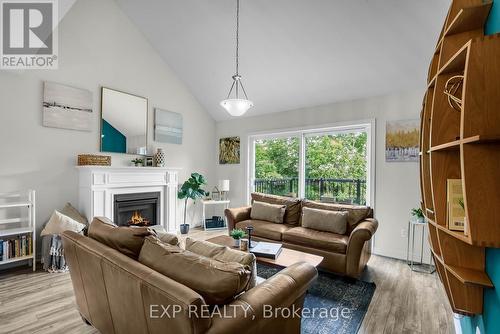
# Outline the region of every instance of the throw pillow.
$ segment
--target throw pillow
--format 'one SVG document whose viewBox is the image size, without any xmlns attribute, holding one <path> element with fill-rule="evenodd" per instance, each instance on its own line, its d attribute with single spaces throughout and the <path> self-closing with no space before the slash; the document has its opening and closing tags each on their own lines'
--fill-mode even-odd
<svg viewBox="0 0 500 334">
<path fill-rule="evenodd" d="M 63 214 L 56 210 L 55 210 L 52 215 L 50 219 L 41 232 L 41 236 L 51 235 L 55 234 L 58 235 L 64 231 L 73 231 L 79 233 L 87 226 L 82 224 L 75 220 Z"/>
<path fill-rule="evenodd" d="M 207 304 L 212 305 L 218 305 L 225 304 L 233 300 L 235 296 L 244 291 L 250 279 L 250 271 L 248 267 L 235 262 L 222 262 L 202 256 L 176 246 L 163 243 L 156 238 L 146 237 L 139 256 L 139 262 L 178 282 L 187 286 L 201 295 Z"/>
<path fill-rule="evenodd" d="M 88 225 L 88 221 L 87 218 L 80 214 L 81 213 L 68 202 L 63 209 L 59 211 L 61 213 L 84 225 Z"/>
<path fill-rule="evenodd" d="M 342 211 L 331 211 L 304 207 L 302 215 L 302 226 L 304 227 L 313 229 L 321 231 L 330 232 L 338 234 L 345 234 L 347 230 L 347 220 L 348 212 Z"/>
<path fill-rule="evenodd" d="M 262 220 L 271 222 L 276 223 L 283 223 L 286 207 L 285 205 L 265 203 L 263 202 L 255 201 L 252 203 L 251 214 L 250 212 L 251 219 L 256 220 Z"/>
<path fill-rule="evenodd" d="M 156 235 L 154 231 L 146 227 L 133 227 L 117 226 L 110 220 L 104 217 L 96 217 L 89 226 L 89 237 L 98 241 L 132 258 L 137 259 L 146 236 Z"/>
<path fill-rule="evenodd" d="M 185 249 L 194 253 L 222 262 L 236 262 L 249 267 L 251 270 L 251 278 L 246 290 L 253 288 L 256 284 L 257 279 L 256 268 L 256 259 L 254 254 L 233 249 L 225 246 L 214 244 L 214 243 L 202 240 L 195 240 L 188 237 L 185 243 Z"/>
<path fill-rule="evenodd" d="M 252 193 L 251 195 L 252 201 L 265 202 L 265 203 L 285 205 L 286 206 L 286 210 L 284 219 L 284 223 L 289 224 L 298 224 L 299 222 L 301 210 L 301 200 L 297 198 L 281 196 L 267 194 L 261 193 Z"/>
</svg>

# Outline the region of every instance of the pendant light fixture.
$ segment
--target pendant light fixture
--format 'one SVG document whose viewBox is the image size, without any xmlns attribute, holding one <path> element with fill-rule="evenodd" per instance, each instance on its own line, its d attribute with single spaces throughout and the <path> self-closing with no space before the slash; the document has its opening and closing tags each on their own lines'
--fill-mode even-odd
<svg viewBox="0 0 500 334">
<path fill-rule="evenodd" d="M 239 6 L 240 0 L 235 0 L 237 1 L 236 24 L 236 73 L 232 77 L 233 81 L 229 92 L 226 99 L 220 102 L 220 104 L 230 115 L 235 116 L 240 116 L 247 112 L 253 106 L 253 102 L 248 99 L 247 95 L 242 83 L 241 78 L 239 74 Z M 239 93 L 240 87 L 245 97 L 244 99 L 239 97 Z M 231 98 L 231 93 L 233 92 L 233 88 L 235 92 L 235 98 Z"/>
</svg>

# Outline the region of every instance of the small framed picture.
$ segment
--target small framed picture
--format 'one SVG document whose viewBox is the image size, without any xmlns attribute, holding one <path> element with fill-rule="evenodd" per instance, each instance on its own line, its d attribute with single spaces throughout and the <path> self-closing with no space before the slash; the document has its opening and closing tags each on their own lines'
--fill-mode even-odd
<svg viewBox="0 0 500 334">
<path fill-rule="evenodd" d="M 145 166 L 148 167 L 153 167 L 153 160 L 154 162 L 153 156 L 146 156 L 145 159 Z"/>
<path fill-rule="evenodd" d="M 213 190 L 211 194 L 212 200 L 218 201 L 219 199 L 220 201 L 220 195 L 219 191 L 215 190 L 214 191 Z"/>
</svg>

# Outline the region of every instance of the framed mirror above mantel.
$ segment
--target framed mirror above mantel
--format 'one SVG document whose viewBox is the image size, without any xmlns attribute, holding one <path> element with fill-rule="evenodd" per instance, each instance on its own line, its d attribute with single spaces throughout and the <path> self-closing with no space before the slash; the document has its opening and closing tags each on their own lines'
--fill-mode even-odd
<svg viewBox="0 0 500 334">
<path fill-rule="evenodd" d="M 147 155 L 148 113 L 148 102 L 147 98 L 124 92 L 106 87 L 102 87 L 101 92 L 101 120 L 100 143 L 100 151 L 110 153 L 120 153 L 138 155 Z"/>
</svg>

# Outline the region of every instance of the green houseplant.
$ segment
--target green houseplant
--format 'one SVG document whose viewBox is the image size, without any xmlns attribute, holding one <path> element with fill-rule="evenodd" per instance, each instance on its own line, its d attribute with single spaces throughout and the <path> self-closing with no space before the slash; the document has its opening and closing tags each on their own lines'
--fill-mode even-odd
<svg viewBox="0 0 500 334">
<path fill-rule="evenodd" d="M 246 236 L 246 232 L 241 229 L 235 228 L 230 232 L 230 236 L 234 239 L 234 245 L 235 247 L 239 247 L 240 245 L 240 240 Z"/>
<path fill-rule="evenodd" d="M 420 223 L 424 223 L 424 216 L 422 211 L 421 208 L 413 208 L 411 211 L 411 215 Z"/>
<path fill-rule="evenodd" d="M 209 194 L 203 189 L 201 187 L 206 184 L 206 180 L 204 176 L 198 173 L 192 173 L 189 179 L 185 181 L 178 192 L 178 198 L 184 200 L 184 219 L 183 224 L 180 225 L 181 234 L 187 234 L 189 230 L 189 224 L 186 223 L 187 209 L 188 200 L 191 199 L 194 201 Z"/>
</svg>

